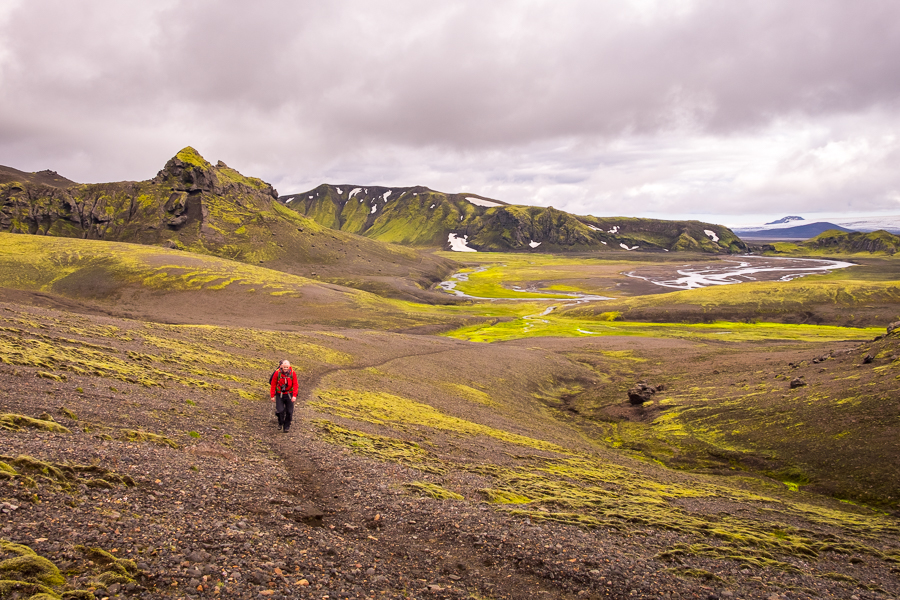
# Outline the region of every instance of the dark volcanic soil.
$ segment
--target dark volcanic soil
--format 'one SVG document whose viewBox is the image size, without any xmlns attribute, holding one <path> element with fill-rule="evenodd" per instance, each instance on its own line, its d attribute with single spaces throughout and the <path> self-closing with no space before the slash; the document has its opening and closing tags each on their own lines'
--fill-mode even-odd
<svg viewBox="0 0 900 600">
<path fill-rule="evenodd" d="M 306 338 L 337 352 L 356 350 L 351 363 L 307 347 L 297 363 L 304 388 L 290 434 L 277 432 L 271 404 L 262 397 L 269 368 L 252 361 L 253 355 L 273 365 L 279 357 L 301 353 L 299 342 L 291 352 L 246 331 L 246 365 L 227 363 L 215 353 L 219 333 L 201 328 L 186 330 L 102 317 L 69 316 L 50 310 L 4 303 L 3 340 L 7 343 L 0 359 L 0 411 L 44 419 L 0 430 L 0 461 L 12 466 L 16 475 L 0 477 L 0 539 L 28 546 L 54 563 L 66 579 L 56 590 L 93 590 L 96 597 L 181 598 L 764 598 L 772 600 L 810 598 L 896 598 L 900 592 L 896 543 L 872 534 L 865 541 L 885 552 L 885 559 L 840 547 L 797 562 L 798 568 L 787 571 L 735 561 L 659 554 L 677 544 L 698 541 L 674 529 L 655 528 L 639 522 L 589 529 L 513 516 L 467 493 L 467 500 L 439 500 L 415 494 L 406 484 L 419 480 L 470 491 L 485 486 L 480 475 L 463 472 L 436 474 L 361 456 L 348 448 L 323 441 L 317 424 L 324 416 L 349 427 L 352 422 L 318 412 L 307 404 L 314 384 L 327 378 L 340 381 L 376 371 L 401 383 L 405 364 L 413 372 L 430 363 L 452 371 L 452 362 L 437 358 L 459 352 L 459 365 L 482 364 L 487 372 L 510 356 L 511 369 L 529 349 L 526 344 L 481 346 L 450 340 L 392 334 L 309 331 Z M 764 503 L 736 504 L 730 500 L 682 498 L 676 501 L 690 515 L 754 514 L 753 518 L 779 520 L 778 507 Z M 97 361 L 96 373 L 60 369 L 60 364 L 24 365 L 25 358 L 42 341 L 56 347 L 69 345 Z M 146 366 L 147 377 L 161 377 L 153 368 L 174 374 L 163 386 L 118 380 L 99 362 L 120 355 Z M 666 340 L 641 340 L 657 352 L 682 353 L 690 344 Z M 815 535 L 843 539 L 853 533 L 821 523 Z M 151 333 L 170 363 L 161 364 L 146 346 Z M 482 439 L 484 457 L 502 454 L 507 446 Z M 597 342 L 614 352 L 636 342 L 612 339 Z M 540 354 L 575 350 L 588 342 L 574 340 L 564 349 L 546 347 Z M 254 401 L 234 391 L 241 385 L 261 391 Z M 69 432 L 44 431 L 48 418 L 54 419 Z M 195 335 L 195 348 L 173 345 L 187 335 Z M 165 436 L 141 440 L 136 431 Z M 107 574 L 124 568 L 119 580 Z M 95 469 L 60 468 L 93 464 Z M 44 465 L 15 457 L 38 458 Z M 0 560 L 13 556 L 6 547 Z M 106 555 L 80 547 L 104 549 Z"/>
</svg>

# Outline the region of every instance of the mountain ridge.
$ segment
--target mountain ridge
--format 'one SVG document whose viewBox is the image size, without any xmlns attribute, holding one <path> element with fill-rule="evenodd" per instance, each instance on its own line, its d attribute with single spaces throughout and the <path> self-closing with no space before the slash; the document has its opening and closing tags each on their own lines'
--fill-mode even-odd
<svg viewBox="0 0 900 600">
<path fill-rule="evenodd" d="M 326 228 L 278 203 L 276 189 L 260 179 L 244 176 L 221 161 L 214 165 L 189 146 L 178 152 L 153 179 L 144 181 L 52 186 L 26 178 L 0 184 L 0 230 L 7 232 L 128 242 L 185 250 L 267 267 L 297 275 L 318 278 L 392 296 L 434 302 L 440 297 L 426 290 L 451 272 L 455 264 L 444 258 Z"/>
<path fill-rule="evenodd" d="M 383 241 L 413 246 L 453 249 L 461 239 L 469 249 L 480 251 L 523 251 L 552 252 L 585 251 L 696 251 L 710 253 L 736 253 L 749 251 L 747 245 L 727 227 L 698 221 L 673 221 L 624 217 L 601 217 L 574 215 L 556 208 L 512 204 L 469 193 L 447 193 L 435 191 L 423 186 L 397 187 L 322 184 L 306 192 L 280 196 L 279 202 L 325 226 Z"/>
</svg>

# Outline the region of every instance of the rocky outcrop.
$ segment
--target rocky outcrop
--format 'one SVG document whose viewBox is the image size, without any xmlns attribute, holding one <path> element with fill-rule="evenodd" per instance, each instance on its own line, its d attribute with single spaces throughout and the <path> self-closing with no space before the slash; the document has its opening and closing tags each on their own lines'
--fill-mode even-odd
<svg viewBox="0 0 900 600">
<path fill-rule="evenodd" d="M 900 237 L 883 230 L 868 233 L 856 232 L 843 232 L 835 230 L 829 230 L 803 243 L 804 247 L 812 249 L 825 249 L 845 253 L 856 253 L 860 252 L 881 253 L 892 255 L 900 251 Z"/>
<path fill-rule="evenodd" d="M 638 406 L 650 401 L 653 395 L 665 389 L 665 385 L 661 384 L 655 386 L 649 385 L 644 382 L 638 382 L 632 388 L 628 390 L 629 402 L 633 405 Z"/>
<path fill-rule="evenodd" d="M 12 232 L 172 245 L 187 244 L 200 240 L 210 243 L 223 244 L 236 223 L 256 217 L 258 213 L 272 210 L 278 192 L 269 184 L 255 178 L 246 177 L 221 162 L 214 166 L 208 162 L 189 146 L 170 159 L 156 177 L 149 181 L 83 185 L 74 183 L 64 186 L 41 184 L 37 180 L 69 181 L 48 171 L 0 184 L 0 229 Z M 10 178 L 19 172 L 7 169 L 4 173 Z M 247 214 L 237 216 L 231 208 Z"/>
</svg>

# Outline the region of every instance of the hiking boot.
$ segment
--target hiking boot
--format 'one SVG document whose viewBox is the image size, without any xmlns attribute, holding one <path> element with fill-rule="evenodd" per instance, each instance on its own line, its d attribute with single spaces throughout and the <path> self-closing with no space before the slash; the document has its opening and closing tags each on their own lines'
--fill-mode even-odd
<svg viewBox="0 0 900 600">
<path fill-rule="evenodd" d="M 278 426 L 278 431 L 282 431 L 283 429 L 283 425 L 279 423 Z"/>
<path fill-rule="evenodd" d="M 288 433 L 290 428 L 288 427 L 283 427 L 282 431 L 285 433 Z"/>
</svg>

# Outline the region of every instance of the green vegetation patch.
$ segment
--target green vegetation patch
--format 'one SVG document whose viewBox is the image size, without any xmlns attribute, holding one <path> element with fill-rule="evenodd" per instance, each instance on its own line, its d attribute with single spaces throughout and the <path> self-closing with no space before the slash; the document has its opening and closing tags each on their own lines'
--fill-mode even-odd
<svg viewBox="0 0 900 600">
<path fill-rule="evenodd" d="M 537 319 L 529 318 L 483 323 L 464 327 L 442 334 L 448 337 L 478 342 L 493 342 L 535 337 L 582 337 L 627 336 L 713 340 L 736 342 L 773 340 L 787 340 L 811 342 L 858 340 L 868 340 L 884 332 L 882 328 L 861 328 L 773 323 L 746 323 L 726 322 L 686 324 L 682 323 L 649 323 L 618 321 L 587 321 L 550 314 Z"/>
<path fill-rule="evenodd" d="M 98 465 L 72 465 L 43 461 L 27 455 L 20 455 L 16 457 L 0 455 L 0 463 L 6 466 L 0 470 L 0 478 L 19 480 L 25 487 L 35 487 L 41 485 L 47 485 L 51 487 L 69 491 L 82 484 L 91 487 L 111 488 L 115 485 L 135 486 L 135 481 L 128 475 L 122 475 Z"/>
<path fill-rule="evenodd" d="M 131 442 L 148 442 L 163 446 L 167 446 L 176 449 L 179 447 L 176 442 L 165 436 L 158 434 L 143 431 L 127 429 L 120 430 L 120 439 Z"/>
<path fill-rule="evenodd" d="M 485 435 L 509 443 L 541 450 L 563 454 L 568 454 L 567 450 L 556 444 L 482 425 L 441 412 L 426 404 L 384 392 L 361 391 L 345 389 L 319 392 L 317 401 L 310 402 L 311 406 L 337 416 L 379 424 L 387 424 L 407 426 L 422 426 L 469 436 Z"/>
<path fill-rule="evenodd" d="M 439 485 L 434 483 L 419 481 L 415 481 L 403 485 L 406 488 L 425 496 L 440 500 L 464 500 L 464 496 L 446 489 Z"/>
<path fill-rule="evenodd" d="M 446 470 L 441 462 L 424 449 L 417 443 L 390 437 L 371 434 L 341 427 L 327 420 L 320 419 L 312 421 L 319 431 L 320 437 L 328 442 L 344 446 L 356 453 L 384 461 L 395 462 L 425 472 L 437 474 L 443 474 Z"/>
<path fill-rule="evenodd" d="M 24 415 L 9 413 L 0 413 L 0 427 L 13 431 L 22 431 L 26 428 L 36 429 L 54 433 L 70 433 L 69 429 L 53 421 L 33 418 Z"/>
</svg>

